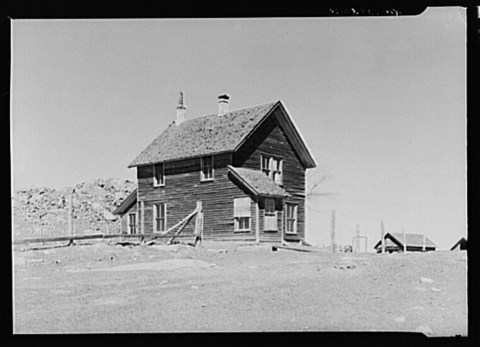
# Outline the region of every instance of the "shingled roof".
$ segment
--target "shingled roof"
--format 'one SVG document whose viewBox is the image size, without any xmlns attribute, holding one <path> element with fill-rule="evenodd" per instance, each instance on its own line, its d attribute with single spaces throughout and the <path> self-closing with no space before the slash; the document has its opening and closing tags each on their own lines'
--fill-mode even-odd
<svg viewBox="0 0 480 347">
<path fill-rule="evenodd" d="M 423 247 L 423 240 L 424 234 L 417 234 L 405 233 L 406 245 L 409 247 Z M 387 241 L 386 246 L 390 245 L 389 242 L 392 242 L 388 238 L 389 235 L 399 246 L 403 247 L 403 233 L 386 233 L 385 237 Z M 425 243 L 426 247 L 437 247 L 428 237 L 425 237 Z M 374 248 L 381 246 L 381 239 L 375 246 Z"/>
<path fill-rule="evenodd" d="M 143 151 L 130 163 L 129 167 L 151 164 L 165 161 L 182 159 L 224 152 L 234 151 L 241 142 L 274 107 L 279 101 L 275 102 L 253 107 L 233 111 L 221 116 L 215 114 L 191 119 L 178 125 L 172 124 L 162 133 Z"/>
<path fill-rule="evenodd" d="M 240 181 L 247 189 L 256 195 L 266 196 L 283 197 L 290 196 L 287 192 L 268 177 L 262 171 L 244 168 L 233 167 L 228 165 L 229 172 L 231 172 L 236 179 Z"/>
</svg>

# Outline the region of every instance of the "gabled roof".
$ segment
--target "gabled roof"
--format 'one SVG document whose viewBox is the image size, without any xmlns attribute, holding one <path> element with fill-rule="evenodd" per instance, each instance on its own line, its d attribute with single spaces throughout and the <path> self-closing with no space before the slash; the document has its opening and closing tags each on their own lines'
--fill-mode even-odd
<svg viewBox="0 0 480 347">
<path fill-rule="evenodd" d="M 260 196 L 285 197 L 290 195 L 283 189 L 279 186 L 268 177 L 261 171 L 243 168 L 233 167 L 228 165 L 229 172 L 246 188 L 255 195 Z"/>
<path fill-rule="evenodd" d="M 315 162 L 302 137 L 296 128 L 284 105 L 281 101 L 229 112 L 221 116 L 215 114 L 191 119 L 178 125 L 172 124 L 151 143 L 130 163 L 129 167 L 138 166 L 215 154 L 225 152 L 233 152 L 239 149 L 247 140 L 252 133 L 277 109 L 283 112 L 278 112 L 280 125 L 291 142 L 300 159 L 306 168 L 316 167 Z"/>
<path fill-rule="evenodd" d="M 406 245 L 410 247 L 423 247 L 423 240 L 424 234 L 417 234 L 405 233 Z M 389 238 L 396 244 L 400 247 L 403 247 L 403 233 L 388 233 L 384 235 L 386 240 L 387 240 L 386 245 L 389 245 Z M 436 248 L 436 245 L 427 237 L 425 237 L 425 246 L 430 248 L 432 247 Z M 381 247 L 381 239 L 374 247 L 374 248 Z"/>
<path fill-rule="evenodd" d="M 131 194 L 127 196 L 127 197 L 113 212 L 113 214 L 117 215 L 121 215 L 125 213 L 132 205 L 136 203 L 137 199 L 137 189 L 135 189 Z"/>
</svg>

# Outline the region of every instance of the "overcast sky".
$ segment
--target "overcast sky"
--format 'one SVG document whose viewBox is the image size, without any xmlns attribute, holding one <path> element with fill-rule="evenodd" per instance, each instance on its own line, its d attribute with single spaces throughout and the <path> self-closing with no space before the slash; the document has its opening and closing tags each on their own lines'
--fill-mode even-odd
<svg viewBox="0 0 480 347">
<path fill-rule="evenodd" d="M 429 9 L 419 17 L 316 18 L 289 19 L 91 20 L 12 20 L 12 173 L 14 189 L 32 186 L 65 187 L 98 177 L 136 178 L 135 170 L 126 167 L 174 119 L 179 90 L 184 92 L 188 118 L 216 113 L 218 94 L 226 92 L 231 95 L 230 110 L 283 100 L 316 159 L 318 172 L 331 176 L 321 187 L 322 191 L 335 193 L 329 197 L 309 199 L 307 239 L 316 244 L 328 244 L 330 236 L 330 213 L 336 209 L 337 241 L 342 244 L 350 243 L 358 223 L 371 248 L 380 236 L 380 219 L 385 221 L 386 231 L 426 233 L 440 248 L 448 248 L 466 233 L 465 96 L 466 92 L 465 9 L 452 7 Z"/>
</svg>

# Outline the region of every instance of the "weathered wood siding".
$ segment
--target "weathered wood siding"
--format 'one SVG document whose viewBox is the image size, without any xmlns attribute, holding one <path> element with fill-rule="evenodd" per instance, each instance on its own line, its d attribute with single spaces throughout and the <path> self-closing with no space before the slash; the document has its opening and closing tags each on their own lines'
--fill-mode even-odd
<svg viewBox="0 0 480 347">
<path fill-rule="evenodd" d="M 255 238 L 255 224 L 254 205 L 253 201 L 251 231 L 247 233 L 234 233 L 234 198 L 239 198 L 247 196 L 244 191 L 229 179 L 227 165 L 231 163 L 231 153 L 214 155 L 214 181 L 200 182 L 200 158 L 197 158 L 165 163 L 165 187 L 153 187 L 153 170 L 152 166 L 137 167 L 138 191 L 138 201 L 144 201 L 145 207 L 145 232 L 153 232 L 153 203 L 167 203 L 167 229 L 181 220 L 196 208 L 196 201 L 202 201 L 204 216 L 204 239 L 221 238 Z M 193 234 L 194 224 L 192 220 L 181 234 Z"/>
<path fill-rule="evenodd" d="M 297 204 L 297 234 L 286 234 L 283 213 L 283 205 L 277 214 L 283 220 L 278 224 L 282 226 L 282 232 L 286 241 L 296 241 L 304 238 L 305 234 L 305 170 L 294 150 L 277 121 L 275 114 L 267 119 L 261 127 L 252 135 L 251 139 L 247 142 L 234 154 L 233 161 L 233 166 L 260 170 L 261 160 L 262 155 L 283 159 L 283 187 L 291 196 L 284 201 Z M 263 211 L 259 212 L 263 219 Z M 261 231 L 264 229 L 260 221 Z M 273 238 L 271 234 L 268 238 Z"/>
</svg>

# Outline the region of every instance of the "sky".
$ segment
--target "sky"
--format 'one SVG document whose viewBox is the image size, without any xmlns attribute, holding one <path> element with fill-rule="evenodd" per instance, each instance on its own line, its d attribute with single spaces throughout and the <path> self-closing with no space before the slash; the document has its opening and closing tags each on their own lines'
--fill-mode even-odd
<svg viewBox="0 0 480 347">
<path fill-rule="evenodd" d="M 336 242 L 351 245 L 357 224 L 361 235 L 367 236 L 369 252 L 380 237 L 380 221 L 384 220 L 386 232 L 424 233 L 441 249 L 448 249 L 466 233 L 466 37 L 465 10 L 458 7 L 428 8 L 419 16 L 393 17 L 266 18 L 238 19 L 12 20 L 11 129 L 12 189 L 40 186 L 62 188 L 100 177 L 115 177 L 135 181 L 135 169 L 127 169 L 128 164 L 173 121 L 180 90 L 184 93 L 188 119 L 217 112 L 217 95 L 225 93 L 231 94 L 230 110 L 282 100 L 296 123 L 317 163 L 317 168 L 308 173 L 308 187 L 327 177 L 316 189 L 326 195 L 310 197 L 307 201 L 307 241 L 317 245 L 329 244 L 332 209 L 336 215 Z"/>
</svg>

